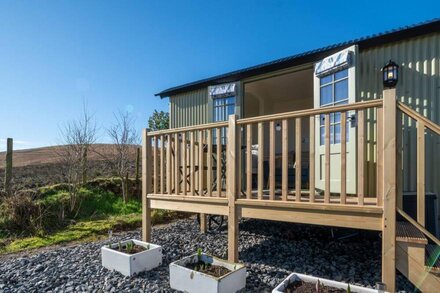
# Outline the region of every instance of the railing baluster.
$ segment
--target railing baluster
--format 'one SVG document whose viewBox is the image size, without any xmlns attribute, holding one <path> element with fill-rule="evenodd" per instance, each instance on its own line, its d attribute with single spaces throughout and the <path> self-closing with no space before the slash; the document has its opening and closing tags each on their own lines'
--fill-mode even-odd
<svg viewBox="0 0 440 293">
<path fill-rule="evenodd" d="M 195 134 L 194 131 L 191 131 L 190 134 L 190 195 L 193 196 L 195 195 L 195 140 L 194 142 L 195 138 L 194 139 Z"/>
<path fill-rule="evenodd" d="M 167 170 L 166 171 L 167 189 L 168 194 L 172 194 L 171 173 L 171 136 L 169 133 L 167 136 L 167 151 L 166 153 L 167 157 L 166 162 L 166 166 Z"/>
<path fill-rule="evenodd" d="M 403 209 L 403 182 L 404 184 L 403 175 L 403 126 L 402 128 L 403 122 L 403 113 L 399 107 L 399 111 L 396 111 L 396 123 L 399 127 L 396 130 L 396 147 L 397 151 L 396 156 L 396 178 L 397 182 L 396 199 L 396 207 Z M 381 192 L 382 198 L 382 206 L 385 200 L 383 191 Z M 383 171 L 385 168 L 382 161 L 382 177 L 383 175 Z M 383 121 L 385 121 L 385 117 L 381 116 L 383 117 Z M 383 179 L 382 182 L 382 190 L 383 188 Z M 383 122 L 382 123 L 382 129 L 383 127 Z"/>
<path fill-rule="evenodd" d="M 365 148 L 366 144 L 365 143 L 365 110 L 358 110 L 358 175 L 357 173 L 358 181 L 358 205 L 364 205 L 365 185 L 365 165 L 366 159 L 365 154 L 366 156 Z"/>
<path fill-rule="evenodd" d="M 212 195 L 212 171 L 213 173 L 212 164 L 212 129 L 208 129 L 207 138 L 208 149 L 207 156 L 207 195 L 211 197 Z"/>
<path fill-rule="evenodd" d="M 263 182 L 264 178 L 263 174 L 264 170 L 263 166 L 264 158 L 264 132 L 263 123 L 259 121 L 258 126 L 258 200 L 262 200 L 263 198 Z"/>
<path fill-rule="evenodd" d="M 241 126 L 237 126 L 237 132 L 238 130 L 237 137 L 237 161 L 238 159 L 237 166 L 238 164 L 237 174 L 238 178 L 237 179 L 237 198 L 241 197 L 242 191 L 242 179 L 243 175 L 242 170 L 242 136 L 243 134 L 241 130 L 242 128 Z"/>
<path fill-rule="evenodd" d="M 158 184 L 158 176 L 157 167 L 158 159 L 157 161 L 158 143 L 158 137 L 156 136 L 152 137 L 154 138 L 153 157 L 153 193 L 156 194 L 157 194 Z"/>
<path fill-rule="evenodd" d="M 187 149 L 186 132 L 183 132 L 182 135 L 182 143 L 183 141 L 182 148 L 182 189 L 183 195 L 187 195 Z"/>
<path fill-rule="evenodd" d="M 164 135 L 161 135 L 160 138 L 161 147 L 160 148 L 160 193 L 163 194 L 165 193 L 164 187 L 165 183 L 164 176 L 164 165 L 165 161 L 164 152 L 165 144 L 164 139 Z"/>
<path fill-rule="evenodd" d="M 246 161 L 246 175 L 247 179 L 246 182 L 247 186 L 246 191 L 246 198 L 251 200 L 252 196 L 252 124 L 247 124 L 246 127 L 246 156 L 247 154 Z"/>
<path fill-rule="evenodd" d="M 180 194 L 180 155 L 181 157 L 180 151 L 180 147 L 181 143 L 179 137 L 179 133 L 176 133 L 175 136 L 175 194 Z"/>
<path fill-rule="evenodd" d="M 341 182 L 340 203 L 342 204 L 346 204 L 346 177 L 347 179 L 346 172 L 346 132 L 347 126 L 346 128 L 347 123 L 346 112 L 341 112 L 341 144 Z"/>
<path fill-rule="evenodd" d="M 282 199 L 283 201 L 287 201 L 288 188 L 288 120 L 283 118 L 282 123 Z"/>
<path fill-rule="evenodd" d="M 301 145 L 302 141 L 301 126 L 301 118 L 296 118 L 295 121 L 295 154 L 295 158 L 296 162 L 295 166 L 295 193 L 296 201 L 301 201 L 301 173 L 302 165 L 301 158 L 302 154 Z"/>
<path fill-rule="evenodd" d="M 309 131 L 310 135 L 309 140 L 309 201 L 314 203 L 315 199 L 315 117 L 314 115 L 309 117 Z"/>
<path fill-rule="evenodd" d="M 330 200 L 330 116 L 329 114 L 325 114 L 325 183 L 324 202 L 329 204 Z"/>
<path fill-rule="evenodd" d="M 274 200 L 275 194 L 275 125 L 274 121 L 270 121 L 269 124 L 270 129 L 269 130 L 270 137 L 269 138 L 269 198 L 270 200 Z"/>
<path fill-rule="evenodd" d="M 383 179 L 382 181 L 383 175 L 383 147 L 382 149 L 383 141 L 383 108 L 379 107 L 381 108 L 377 108 L 376 129 L 377 134 L 376 143 L 376 190 L 377 206 L 383 206 Z"/>
<path fill-rule="evenodd" d="M 417 123 L 417 222 L 425 228 L 425 125 L 423 121 L 419 120 Z"/>
<path fill-rule="evenodd" d="M 203 159 L 204 154 L 203 145 L 204 145 L 203 138 L 203 130 L 200 130 L 199 133 L 199 147 L 198 145 L 199 155 L 198 169 L 199 175 L 199 195 L 202 196 L 203 196 L 204 190 L 204 158 Z"/>
<path fill-rule="evenodd" d="M 222 157 L 221 159 L 222 154 L 221 135 L 221 128 L 217 128 L 216 131 L 216 137 L 217 157 L 217 196 L 220 197 L 222 196 L 222 172 L 221 168 L 222 164 Z"/>
</svg>

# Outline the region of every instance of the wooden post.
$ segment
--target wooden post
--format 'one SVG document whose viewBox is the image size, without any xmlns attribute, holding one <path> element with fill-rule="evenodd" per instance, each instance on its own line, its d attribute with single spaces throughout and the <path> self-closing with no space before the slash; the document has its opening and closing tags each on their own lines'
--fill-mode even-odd
<svg viewBox="0 0 440 293">
<path fill-rule="evenodd" d="M 287 201 L 288 188 L 288 120 L 283 118 L 282 123 L 282 199 L 283 201 Z"/>
<path fill-rule="evenodd" d="M 346 177 L 347 172 L 346 163 L 346 127 L 347 123 L 346 112 L 342 112 L 341 115 L 341 182 L 340 203 L 342 204 L 346 204 L 346 181 L 347 175 Z"/>
<path fill-rule="evenodd" d="M 417 206 L 417 222 L 424 227 L 425 225 L 425 125 L 422 121 L 418 121 L 417 124 Z"/>
<path fill-rule="evenodd" d="M 357 178 L 358 178 L 357 183 L 357 187 L 358 205 L 364 205 L 365 187 L 365 175 L 366 153 L 366 146 L 365 142 L 366 138 L 365 119 L 365 111 L 366 110 L 362 109 L 358 111 L 358 146 L 357 144 L 358 152 L 358 156 L 357 165 L 358 169 Z M 391 125 L 395 125 L 396 121 L 394 119 Z"/>
<path fill-rule="evenodd" d="M 5 169 L 5 173 L 4 190 L 9 194 L 11 191 L 12 168 L 13 164 L 13 139 L 11 138 L 7 138 L 7 149 L 6 154 Z"/>
<path fill-rule="evenodd" d="M 383 161 L 384 170 L 382 174 L 383 200 L 383 222 L 382 245 L 382 281 L 386 284 L 388 292 L 395 292 L 396 264 L 396 175 L 396 126 L 396 93 L 395 89 L 386 89 L 383 93 Z"/>
<path fill-rule="evenodd" d="M 229 115 L 229 122 L 227 134 L 227 155 L 226 159 L 227 164 L 226 187 L 226 195 L 228 199 L 228 206 L 229 210 L 228 219 L 228 260 L 231 262 L 238 262 L 238 214 L 235 206 L 235 202 L 237 193 L 237 184 L 236 171 L 238 166 L 237 157 L 237 140 L 238 128 L 236 123 L 237 117 L 236 115 Z"/>
<path fill-rule="evenodd" d="M 143 140 L 142 148 L 142 240 L 145 242 L 151 242 L 151 212 L 149 200 L 147 196 L 151 191 L 152 176 L 151 171 L 151 139 L 148 135 L 148 129 L 143 129 L 142 136 L 142 142 Z"/>
<path fill-rule="evenodd" d="M 301 146 L 302 142 L 301 125 L 301 118 L 296 118 L 295 123 L 296 130 L 295 141 L 295 197 L 296 201 L 301 201 L 301 179 L 302 164 L 301 159 L 302 153 Z"/>
<path fill-rule="evenodd" d="M 251 200 L 252 196 L 252 126 L 251 124 L 247 124 L 246 133 L 246 198 Z"/>
<path fill-rule="evenodd" d="M 206 233 L 207 231 L 207 215 L 203 213 L 200 213 L 200 227 L 201 233 Z"/>
<path fill-rule="evenodd" d="M 313 115 L 308 119 L 310 119 L 309 126 L 309 158 L 309 183 L 310 195 L 309 199 L 310 203 L 315 201 L 315 116 Z"/>
<path fill-rule="evenodd" d="M 324 203 L 329 203 L 330 201 L 330 187 L 331 189 L 330 180 L 330 116 L 329 114 L 325 114 L 325 176 L 325 184 L 324 199 Z"/>
<path fill-rule="evenodd" d="M 264 132 L 263 123 L 259 121 L 258 126 L 258 190 L 257 194 L 258 200 L 262 200 L 263 198 L 263 189 L 264 171 L 264 167 L 263 169 L 264 163 Z"/>
</svg>

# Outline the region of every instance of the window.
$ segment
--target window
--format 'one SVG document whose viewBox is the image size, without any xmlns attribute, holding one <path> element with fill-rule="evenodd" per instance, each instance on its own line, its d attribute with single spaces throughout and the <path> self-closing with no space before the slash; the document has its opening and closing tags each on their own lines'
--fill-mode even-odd
<svg viewBox="0 0 440 293">
<path fill-rule="evenodd" d="M 227 121 L 229 116 L 230 115 L 235 113 L 235 96 L 230 96 L 232 97 L 213 98 L 213 105 L 214 113 L 213 118 L 214 116 L 214 122 L 225 121 Z"/>
<path fill-rule="evenodd" d="M 340 105 L 348 103 L 348 69 L 344 69 L 319 78 L 320 80 L 320 106 L 322 107 Z M 341 113 L 330 113 L 330 144 L 336 144 L 341 142 Z M 325 115 L 320 115 L 320 145 L 325 145 Z M 347 128 L 347 132 L 346 136 L 348 142 L 348 125 Z"/>
<path fill-rule="evenodd" d="M 227 121 L 229 117 L 229 115 L 231 115 L 235 113 L 235 96 L 232 96 L 228 97 L 221 97 L 213 98 L 213 122 Z M 221 140 L 222 144 L 226 144 L 226 129 L 222 127 L 221 132 Z M 216 132 L 214 132 L 214 136 L 213 137 L 215 143 L 216 141 Z"/>
</svg>

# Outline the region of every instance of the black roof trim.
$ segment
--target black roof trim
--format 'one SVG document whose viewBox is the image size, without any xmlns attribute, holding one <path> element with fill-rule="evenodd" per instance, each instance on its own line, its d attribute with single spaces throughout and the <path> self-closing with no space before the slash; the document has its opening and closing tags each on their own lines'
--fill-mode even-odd
<svg viewBox="0 0 440 293">
<path fill-rule="evenodd" d="M 436 18 L 431 20 L 371 35 L 324 47 L 268 62 L 254 66 L 203 79 L 167 89 L 156 94 L 162 98 L 212 85 L 238 81 L 250 77 L 310 62 L 313 62 L 325 57 L 324 55 L 328 55 L 341 49 L 358 43 L 359 49 L 364 49 L 390 42 L 394 42 L 409 38 L 440 31 L 440 18 Z"/>
</svg>

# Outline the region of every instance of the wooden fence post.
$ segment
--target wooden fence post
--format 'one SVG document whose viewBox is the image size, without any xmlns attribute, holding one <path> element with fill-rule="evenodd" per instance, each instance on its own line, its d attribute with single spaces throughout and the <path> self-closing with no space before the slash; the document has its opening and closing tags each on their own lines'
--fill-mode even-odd
<svg viewBox="0 0 440 293">
<path fill-rule="evenodd" d="M 228 260 L 232 262 L 238 262 L 238 222 L 239 216 L 236 209 L 235 202 L 238 188 L 237 185 L 236 171 L 238 167 L 237 144 L 237 136 L 239 133 L 236 122 L 238 116 L 234 115 L 229 115 L 229 122 L 227 134 L 227 152 L 226 163 L 227 167 L 226 182 L 226 190 L 228 201 L 229 214 L 228 215 Z"/>
<path fill-rule="evenodd" d="M 143 129 L 142 134 L 142 240 L 145 242 L 151 242 L 151 212 L 149 200 L 147 196 L 151 191 L 152 184 L 151 163 L 151 154 L 152 156 L 151 147 L 151 138 L 147 136 L 149 129 Z"/>
<path fill-rule="evenodd" d="M 395 292 L 396 264 L 396 200 L 397 180 L 396 172 L 397 168 L 396 153 L 397 155 L 396 142 L 397 116 L 396 93 L 396 89 L 387 89 L 383 91 L 383 137 L 382 141 L 383 145 L 383 168 L 382 178 L 383 182 L 382 187 L 383 188 L 382 195 L 384 196 L 383 203 L 383 220 L 382 243 L 382 281 L 386 284 L 388 292 Z"/>
</svg>

